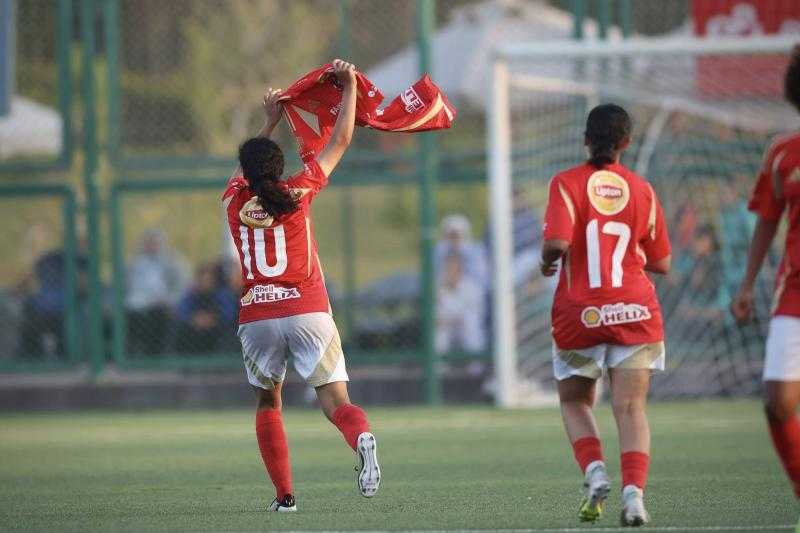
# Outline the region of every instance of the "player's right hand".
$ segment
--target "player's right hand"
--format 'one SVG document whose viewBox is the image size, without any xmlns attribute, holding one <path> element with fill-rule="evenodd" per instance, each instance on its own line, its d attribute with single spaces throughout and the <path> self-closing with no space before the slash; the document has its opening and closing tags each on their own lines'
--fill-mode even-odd
<svg viewBox="0 0 800 533">
<path fill-rule="evenodd" d="M 356 75 L 355 74 L 356 70 L 353 64 L 340 59 L 334 59 L 332 63 L 334 73 L 341 83 L 355 82 Z"/>
<path fill-rule="evenodd" d="M 743 288 L 739 292 L 735 297 L 731 303 L 730 308 L 731 313 L 739 324 L 747 323 L 752 317 L 754 308 L 754 298 L 752 290 Z"/>
</svg>

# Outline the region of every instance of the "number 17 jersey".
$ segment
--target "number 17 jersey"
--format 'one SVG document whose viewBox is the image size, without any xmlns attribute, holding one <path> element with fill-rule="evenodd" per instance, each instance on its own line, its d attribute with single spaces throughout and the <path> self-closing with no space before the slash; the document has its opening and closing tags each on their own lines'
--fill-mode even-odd
<svg viewBox="0 0 800 533">
<path fill-rule="evenodd" d="M 645 265 L 666 258 L 671 252 L 663 211 L 654 190 L 646 180 L 619 164 L 608 165 L 601 169 L 585 164 L 559 173 L 551 180 L 544 229 L 544 238 L 563 240 L 570 244 L 564 257 L 552 309 L 552 327 L 555 344 L 561 349 L 583 349 L 602 344 L 632 345 L 653 343 L 663 341 L 663 325 L 660 307 L 654 286 L 644 271 Z"/>
</svg>

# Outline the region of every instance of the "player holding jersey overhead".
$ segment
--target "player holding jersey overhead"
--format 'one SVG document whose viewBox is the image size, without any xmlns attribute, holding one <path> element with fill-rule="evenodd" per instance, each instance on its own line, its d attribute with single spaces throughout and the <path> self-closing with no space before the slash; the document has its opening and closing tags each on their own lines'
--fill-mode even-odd
<svg viewBox="0 0 800 533">
<path fill-rule="evenodd" d="M 650 435 L 645 409 L 651 371 L 664 369 L 664 339 L 660 307 L 654 288 L 645 271 L 667 274 L 671 264 L 670 245 L 661 207 L 652 187 L 642 178 L 619 163 L 620 156 L 630 143 L 631 121 L 625 110 L 612 103 L 593 108 L 587 119 L 585 141 L 590 157 L 586 163 L 557 174 L 551 181 L 545 220 L 541 270 L 545 276 L 553 276 L 561 259 L 560 277 L 552 308 L 553 360 L 564 424 L 577 461 L 584 474 L 585 498 L 580 506 L 579 517 L 582 521 L 595 521 L 600 518 L 610 487 L 593 409 L 597 381 L 607 368 L 610 377 L 612 404 L 619 434 L 623 488 L 622 526 L 641 526 L 649 520 L 643 500 L 649 465 Z"/>
<path fill-rule="evenodd" d="M 356 451 L 360 462 L 357 481 L 362 496 L 372 497 L 379 487 L 380 473 L 376 453 L 376 443 L 363 410 L 350 402 L 346 384 L 348 379 L 338 331 L 331 315 L 311 219 L 311 203 L 328 182 L 328 177 L 337 165 L 351 141 L 354 127 L 356 102 L 355 70 L 351 64 L 336 59 L 333 63 L 334 73 L 342 87 L 341 107 L 328 145 L 300 172 L 282 181 L 284 161 L 280 147 L 269 138 L 281 117 L 280 91 L 271 89 L 263 96 L 267 121 L 257 136 L 244 142 L 239 149 L 240 166 L 232 177 L 223 196 L 230 231 L 239 253 L 244 284 L 239 319 L 239 331 L 247 377 L 257 394 L 256 434 L 263 461 L 276 490 L 276 497 L 267 510 L 283 512 L 296 510 L 288 448 L 281 412 L 281 388 L 286 372 L 287 358 L 291 353 L 296 370 L 316 391 L 323 413 L 341 432 L 348 445 Z"/>
<path fill-rule="evenodd" d="M 800 403 L 800 131 L 777 137 L 768 148 L 748 208 L 759 216 L 751 243 L 745 276 L 739 291 L 731 306 L 732 313 L 741 323 L 750 320 L 754 310 L 753 287 L 761 266 L 770 248 L 780 222 L 784 215 L 788 218 L 788 228 L 785 241 L 785 250 L 778 273 L 767 342 L 763 374 L 766 396 L 765 409 L 772 440 L 796 494 L 800 499 L 800 419 L 797 415 L 797 408 Z M 785 76 L 785 97 L 800 112 L 800 46 L 796 46 Z"/>
</svg>

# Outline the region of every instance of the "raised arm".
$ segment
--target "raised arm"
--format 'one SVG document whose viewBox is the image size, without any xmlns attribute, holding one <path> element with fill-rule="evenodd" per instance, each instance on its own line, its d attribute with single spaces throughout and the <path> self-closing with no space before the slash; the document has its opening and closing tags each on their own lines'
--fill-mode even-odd
<svg viewBox="0 0 800 533">
<path fill-rule="evenodd" d="M 265 115 L 265 122 L 255 137 L 269 138 L 279 122 L 282 115 L 282 104 L 279 100 L 281 89 L 274 89 L 270 87 L 265 92 L 263 96 L 262 104 Z M 231 177 L 232 178 L 242 173 L 241 165 L 237 165 Z"/>
<path fill-rule="evenodd" d="M 753 290 L 756 279 L 776 233 L 779 221 L 772 221 L 759 216 L 753 235 L 748 257 L 746 273 L 738 293 L 731 303 L 731 311 L 735 318 L 741 323 L 747 322 L 753 314 Z"/>
<path fill-rule="evenodd" d="M 344 61 L 337 59 L 333 61 L 334 73 L 343 86 L 343 92 L 340 109 L 330 139 L 317 158 L 317 162 L 321 169 L 326 175 L 330 175 L 341 159 L 351 142 L 355 123 L 356 95 L 356 78 L 355 69 L 353 65 Z"/>
</svg>

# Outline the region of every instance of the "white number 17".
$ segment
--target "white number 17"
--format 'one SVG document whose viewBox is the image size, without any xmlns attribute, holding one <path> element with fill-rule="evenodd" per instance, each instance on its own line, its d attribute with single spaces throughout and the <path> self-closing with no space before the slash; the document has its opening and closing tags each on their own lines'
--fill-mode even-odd
<svg viewBox="0 0 800 533">
<path fill-rule="evenodd" d="M 618 239 L 612 255 L 611 287 L 622 287 L 623 271 L 622 262 L 630 240 L 631 232 L 630 227 L 625 223 L 610 221 L 603 224 L 602 234 L 617 236 Z M 600 255 L 600 237 L 597 219 L 593 219 L 587 224 L 586 231 L 589 283 L 589 288 L 598 288 L 602 286 Z"/>
</svg>

